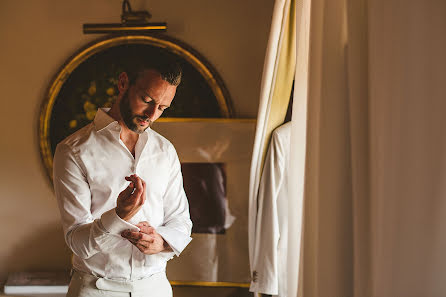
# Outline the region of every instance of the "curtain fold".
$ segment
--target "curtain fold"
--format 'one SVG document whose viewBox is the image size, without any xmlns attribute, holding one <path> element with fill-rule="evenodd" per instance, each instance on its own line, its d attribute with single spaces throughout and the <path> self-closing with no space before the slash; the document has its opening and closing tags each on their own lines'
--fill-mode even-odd
<svg viewBox="0 0 446 297">
<path fill-rule="evenodd" d="M 353 287 L 353 296 L 373 296 L 372 285 L 372 233 L 370 183 L 370 162 L 371 158 L 370 151 L 369 74 L 368 31 L 368 0 L 347 1 L 347 24 L 348 44 L 346 48 L 347 59 L 348 101 L 350 128 L 351 166 L 352 186 L 352 232 L 354 236 L 353 241 L 353 277 L 352 281 Z"/>
<path fill-rule="evenodd" d="M 288 296 L 296 296 L 299 290 L 301 297 L 303 292 L 303 266 L 301 260 L 305 250 L 301 249 L 303 234 L 304 189 L 307 148 L 307 128 L 308 88 L 309 76 L 308 67 L 310 47 L 309 41 L 310 33 L 310 7 L 311 1 L 307 0 L 298 0 L 295 7 L 296 15 L 296 47 L 297 53 L 292 112 L 292 119 L 290 159 L 288 178 L 288 191 L 289 195 L 288 206 L 288 263 L 287 288 Z"/>
<path fill-rule="evenodd" d="M 291 143 L 289 229 L 289 259 L 288 288 L 289 296 L 370 296 L 370 217 L 369 198 L 368 107 L 367 4 L 366 0 L 355 1 L 341 0 L 302 0 L 302 5 L 298 7 L 298 54 L 293 109 Z"/>
<path fill-rule="evenodd" d="M 418 1 L 378 0 L 302 0 L 312 7 L 305 14 L 309 18 L 308 57 L 308 68 L 299 68 L 299 59 L 302 49 L 298 45 L 296 83 L 307 84 L 302 87 L 295 87 L 291 147 L 291 176 L 294 193 L 290 197 L 289 222 L 290 236 L 295 238 L 289 242 L 289 296 L 420 297 L 446 296 L 446 284 L 442 278 L 446 269 L 446 238 L 444 231 L 446 212 L 444 177 L 446 172 L 446 156 L 444 130 L 446 123 L 444 115 L 446 86 L 444 82 L 446 41 L 444 30 L 446 26 L 446 1 Z M 301 260 L 295 255 L 299 242 L 301 224 L 303 228 Z M 303 223 L 298 220 L 302 215 L 301 200 L 303 200 Z M 302 196 L 299 191 L 300 184 L 304 184 Z M 297 73 L 307 73 L 298 79 Z M 299 283 L 299 295 L 294 285 Z M 301 275 L 296 274 L 300 264 Z"/>
</svg>

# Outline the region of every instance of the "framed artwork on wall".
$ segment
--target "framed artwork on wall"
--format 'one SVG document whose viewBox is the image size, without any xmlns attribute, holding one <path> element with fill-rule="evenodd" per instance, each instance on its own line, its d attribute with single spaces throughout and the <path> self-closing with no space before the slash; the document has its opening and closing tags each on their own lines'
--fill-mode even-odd
<svg viewBox="0 0 446 297">
<path fill-rule="evenodd" d="M 183 69 L 183 79 L 178 89 L 172 106 L 164 113 L 162 117 L 229 118 L 233 116 L 232 103 L 228 92 L 218 73 L 204 57 L 183 42 L 160 34 L 151 35 L 135 35 L 111 36 L 99 39 L 87 45 L 68 59 L 55 76 L 48 89 L 41 108 L 39 128 L 39 137 L 41 156 L 50 180 L 52 180 L 52 159 L 57 143 L 80 128 L 92 121 L 96 113 L 98 107 L 110 107 L 117 96 L 117 79 L 119 74 L 126 69 L 126 65 L 134 63 L 143 55 L 155 55 L 159 54 L 170 55 L 180 63 Z"/>
</svg>

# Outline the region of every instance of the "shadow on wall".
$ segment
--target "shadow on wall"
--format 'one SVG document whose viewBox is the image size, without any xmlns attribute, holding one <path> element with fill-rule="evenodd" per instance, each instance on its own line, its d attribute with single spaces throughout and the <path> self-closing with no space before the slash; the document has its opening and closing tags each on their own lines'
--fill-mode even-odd
<svg viewBox="0 0 446 297">
<path fill-rule="evenodd" d="M 71 251 L 66 245 L 64 240 L 62 228 L 58 221 L 46 226 L 42 226 L 35 228 L 30 228 L 30 234 L 13 247 L 9 256 L 3 264 L 5 269 L 8 273 L 17 272 L 59 271 L 69 271 L 71 267 Z M 5 276 L 2 283 L 6 281 L 7 276 Z"/>
</svg>

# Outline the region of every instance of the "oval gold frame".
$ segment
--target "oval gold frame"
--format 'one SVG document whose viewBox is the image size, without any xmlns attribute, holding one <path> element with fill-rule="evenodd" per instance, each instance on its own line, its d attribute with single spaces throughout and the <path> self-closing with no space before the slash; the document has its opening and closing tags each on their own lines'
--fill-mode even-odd
<svg viewBox="0 0 446 297">
<path fill-rule="evenodd" d="M 53 107 L 58 94 L 62 86 L 74 70 L 82 63 L 95 54 L 109 48 L 120 45 L 129 44 L 146 44 L 166 49 L 172 53 L 184 58 L 187 61 L 200 73 L 212 90 L 217 99 L 223 118 L 229 118 L 233 117 L 233 112 L 231 100 L 228 92 L 221 78 L 206 59 L 188 45 L 180 41 L 165 35 L 152 34 L 154 35 L 139 35 L 109 36 L 93 41 L 82 48 L 67 60 L 60 70 L 55 76 L 50 85 L 41 108 L 39 120 L 39 129 L 38 134 L 42 160 L 48 176 L 52 183 L 53 178 L 52 173 L 53 157 L 49 135 L 50 127 L 50 119 Z"/>
</svg>

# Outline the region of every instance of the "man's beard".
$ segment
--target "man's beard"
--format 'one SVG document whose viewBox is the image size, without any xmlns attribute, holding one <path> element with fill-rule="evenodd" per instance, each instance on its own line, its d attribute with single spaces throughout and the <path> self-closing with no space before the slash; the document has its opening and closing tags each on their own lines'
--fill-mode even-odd
<svg viewBox="0 0 446 297">
<path fill-rule="evenodd" d="M 128 96 L 128 88 L 127 90 L 124 94 L 119 105 L 121 116 L 123 121 L 128 128 L 132 131 L 139 134 L 143 133 L 146 129 L 152 126 L 152 121 L 147 117 L 143 115 L 136 115 L 132 113 Z M 147 127 L 143 128 L 138 125 L 136 121 L 137 119 L 148 122 L 149 124 Z"/>
</svg>

